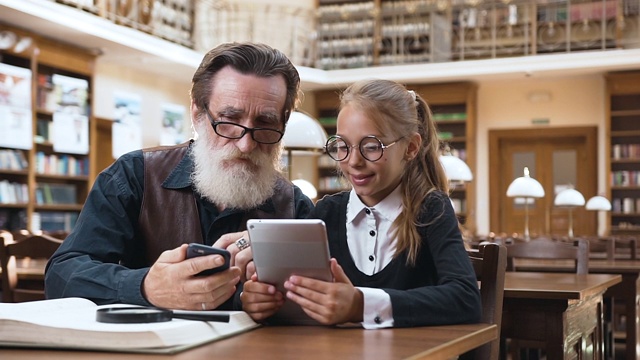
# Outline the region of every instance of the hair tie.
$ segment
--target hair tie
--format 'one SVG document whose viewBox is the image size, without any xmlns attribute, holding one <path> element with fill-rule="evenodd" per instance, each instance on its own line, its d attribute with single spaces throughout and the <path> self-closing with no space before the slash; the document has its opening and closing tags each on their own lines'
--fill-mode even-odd
<svg viewBox="0 0 640 360">
<path fill-rule="evenodd" d="M 417 99 L 415 91 L 411 90 L 408 90 L 408 92 L 411 96 L 414 101 L 417 101 Z"/>
</svg>

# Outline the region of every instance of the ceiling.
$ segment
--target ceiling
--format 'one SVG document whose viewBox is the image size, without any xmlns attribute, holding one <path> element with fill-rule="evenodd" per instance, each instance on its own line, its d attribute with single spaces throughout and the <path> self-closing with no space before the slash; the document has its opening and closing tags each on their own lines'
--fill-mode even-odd
<svg viewBox="0 0 640 360">
<path fill-rule="evenodd" d="M 194 71 L 201 61 L 203 54 L 130 28 L 114 24 L 107 20 L 75 8 L 43 0 L 0 0 L 0 23 L 22 28 L 53 39 L 90 49 L 100 54 L 98 61 L 132 68 L 182 81 L 190 81 Z M 305 67 L 298 67 L 302 80 L 303 91 L 335 87 L 364 78 L 381 77 L 405 83 L 427 83 L 461 81 L 512 80 L 530 77 L 552 77 L 591 74 L 640 68 L 640 49 L 584 52 L 456 62 L 402 65 L 377 67 L 374 72 L 369 68 L 327 71 Z"/>
</svg>

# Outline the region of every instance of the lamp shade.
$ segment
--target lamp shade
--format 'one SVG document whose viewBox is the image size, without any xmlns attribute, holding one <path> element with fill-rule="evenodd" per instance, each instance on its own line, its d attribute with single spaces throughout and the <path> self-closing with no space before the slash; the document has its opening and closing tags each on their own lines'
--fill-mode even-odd
<svg viewBox="0 0 640 360">
<path fill-rule="evenodd" d="M 444 169 L 446 175 L 449 181 L 470 181 L 474 178 L 469 167 L 464 161 L 457 157 L 452 155 L 441 155 L 439 158 L 442 165 Z"/>
<path fill-rule="evenodd" d="M 292 112 L 288 121 L 282 141 L 284 149 L 311 151 L 323 149 L 327 140 L 327 133 L 318 121 L 303 113 L 295 111 L 297 112 Z"/>
<path fill-rule="evenodd" d="M 554 206 L 565 206 L 569 207 L 582 206 L 586 203 L 583 195 L 578 191 L 574 189 L 570 188 L 561 191 L 557 194 L 554 200 Z"/>
<path fill-rule="evenodd" d="M 586 210 L 605 211 L 610 211 L 612 206 L 609 200 L 603 196 L 594 196 L 588 200 L 586 204 Z"/>
<path fill-rule="evenodd" d="M 529 171 L 527 167 L 524 167 L 524 176 L 516 178 L 509 186 L 507 190 L 507 197 L 526 197 L 541 198 L 545 196 L 545 192 L 542 186 L 538 181 L 534 179 L 529 176 Z"/>
<path fill-rule="evenodd" d="M 311 199 L 313 199 L 317 198 L 317 191 L 314 185 L 310 183 L 310 182 L 303 179 L 294 179 L 296 180 L 292 180 L 292 183 L 300 188 L 300 189 L 303 193 L 305 195 Z"/>
</svg>

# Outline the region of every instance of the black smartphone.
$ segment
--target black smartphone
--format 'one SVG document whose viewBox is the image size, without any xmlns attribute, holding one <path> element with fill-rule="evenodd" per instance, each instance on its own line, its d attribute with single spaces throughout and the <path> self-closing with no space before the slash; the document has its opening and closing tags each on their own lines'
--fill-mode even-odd
<svg viewBox="0 0 640 360">
<path fill-rule="evenodd" d="M 230 264 L 230 253 L 225 249 L 216 248 L 211 246 L 206 245 L 197 243 L 189 243 L 187 251 L 187 258 L 192 258 L 200 256 L 210 255 L 215 254 L 223 256 L 225 261 L 223 265 L 215 268 L 205 270 L 197 274 L 197 276 L 205 276 L 217 273 L 225 270 L 229 268 Z"/>
</svg>

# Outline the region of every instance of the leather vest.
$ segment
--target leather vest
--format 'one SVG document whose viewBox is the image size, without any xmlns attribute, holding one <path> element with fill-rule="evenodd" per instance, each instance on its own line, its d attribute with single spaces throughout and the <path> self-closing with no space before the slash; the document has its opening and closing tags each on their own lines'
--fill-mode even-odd
<svg viewBox="0 0 640 360">
<path fill-rule="evenodd" d="M 178 164 L 188 153 L 190 142 L 174 146 L 162 146 L 143 150 L 144 160 L 144 183 L 143 196 L 139 219 L 138 233 L 143 239 L 146 255 L 146 266 L 152 265 L 163 251 L 173 249 L 184 243 L 197 242 L 204 242 L 201 224 L 196 199 L 196 194 L 191 187 L 176 189 L 164 188 L 162 184 Z M 237 231 L 246 230 L 246 220 L 253 218 L 294 218 L 295 214 L 293 187 L 289 181 L 281 177 L 276 181 L 276 189 L 271 199 L 275 209 L 275 213 L 270 213 L 257 209 L 252 209 L 245 212 L 241 227 Z"/>
</svg>

